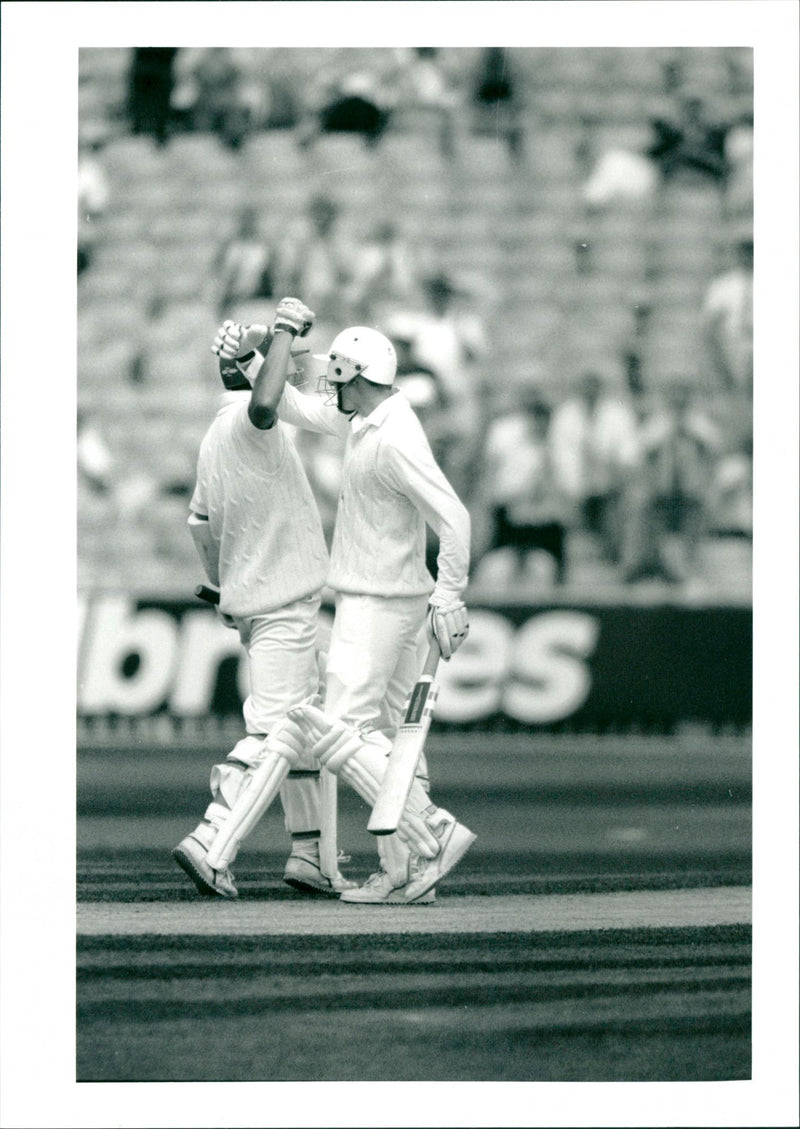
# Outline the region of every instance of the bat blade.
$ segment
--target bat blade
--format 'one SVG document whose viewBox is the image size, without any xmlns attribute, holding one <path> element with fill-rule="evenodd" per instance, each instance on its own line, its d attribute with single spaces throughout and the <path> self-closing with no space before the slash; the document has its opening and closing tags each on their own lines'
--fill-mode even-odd
<svg viewBox="0 0 800 1129">
<path fill-rule="evenodd" d="M 403 722 L 398 729 L 388 761 L 387 769 L 368 823 L 368 831 L 375 835 L 388 835 L 395 831 L 407 801 L 430 726 L 437 695 L 436 674 L 440 653 L 437 642 L 432 641 L 425 666 L 410 695 Z"/>
</svg>

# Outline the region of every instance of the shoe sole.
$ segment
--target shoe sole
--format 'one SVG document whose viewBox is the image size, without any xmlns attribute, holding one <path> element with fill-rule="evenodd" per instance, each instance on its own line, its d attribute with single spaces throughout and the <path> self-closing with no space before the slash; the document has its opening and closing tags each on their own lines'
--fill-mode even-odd
<svg viewBox="0 0 800 1129">
<path fill-rule="evenodd" d="M 414 904 L 442 880 L 458 863 L 476 839 L 477 835 L 464 828 L 465 835 L 458 835 L 458 829 L 454 831 L 443 850 L 442 855 L 442 865 L 427 885 L 420 888 L 413 898 L 407 904 Z M 457 835 L 459 840 L 454 843 Z"/>
<path fill-rule="evenodd" d="M 376 901 L 355 900 L 342 895 L 340 899 L 343 903 L 350 905 L 367 906 L 381 906 L 385 905 L 398 906 L 428 906 L 436 904 L 435 898 L 427 898 L 426 894 L 430 891 L 426 891 L 412 901 L 402 898 L 387 898 Z"/>
<path fill-rule="evenodd" d="M 192 881 L 201 895 L 211 897 L 221 897 L 232 901 L 234 896 L 222 892 L 210 884 L 196 867 L 190 856 L 179 847 L 172 850 L 172 857 Z"/>
<path fill-rule="evenodd" d="M 316 886 L 312 882 L 292 877 L 284 877 L 284 882 L 291 887 L 305 894 L 318 897 L 339 898 L 340 894 L 337 890 L 330 886 Z"/>
</svg>

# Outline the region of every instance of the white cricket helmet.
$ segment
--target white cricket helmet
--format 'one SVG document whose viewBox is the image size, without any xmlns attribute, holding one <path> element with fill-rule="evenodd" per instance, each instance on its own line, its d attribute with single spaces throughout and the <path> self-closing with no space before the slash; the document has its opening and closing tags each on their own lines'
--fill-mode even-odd
<svg viewBox="0 0 800 1129">
<path fill-rule="evenodd" d="M 396 352 L 390 340 L 380 332 L 368 327 L 359 326 L 346 329 L 339 333 L 331 344 L 327 369 L 327 380 L 334 385 L 347 384 L 358 376 L 363 376 L 366 380 L 379 385 L 390 386 L 394 383 L 397 366 Z"/>
</svg>

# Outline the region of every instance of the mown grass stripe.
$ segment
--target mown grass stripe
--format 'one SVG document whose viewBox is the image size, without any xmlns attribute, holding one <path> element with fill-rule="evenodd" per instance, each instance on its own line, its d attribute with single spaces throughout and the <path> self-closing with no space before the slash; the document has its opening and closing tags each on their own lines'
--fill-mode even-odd
<svg viewBox="0 0 800 1129">
<path fill-rule="evenodd" d="M 435 985 L 415 990 L 384 988 L 378 992 L 368 989 L 312 995 L 251 995 L 232 999 L 184 1000 L 104 1000 L 79 1002 L 77 1013 L 80 1022 L 101 1018 L 145 1022 L 178 1017 L 208 1018 L 285 1011 L 300 1008 L 311 1011 L 424 1008 L 449 1006 L 459 1008 L 525 1002 L 532 1004 L 599 997 L 627 999 L 679 990 L 688 997 L 703 992 L 748 994 L 749 977 L 735 977 L 723 982 L 714 979 L 700 980 L 677 984 L 670 980 L 620 984 L 518 985 L 461 985 L 438 989 Z"/>
<path fill-rule="evenodd" d="M 263 953 L 273 948 L 283 953 L 373 953 L 377 948 L 387 952 L 421 952 L 441 950 L 459 953 L 469 949 L 494 953 L 518 949 L 531 950 L 582 947 L 601 953 L 606 949 L 612 953 L 619 945 L 658 946 L 721 944 L 749 944 L 752 939 L 752 925 L 743 923 L 704 926 L 632 928 L 597 930 L 556 930 L 545 933 L 515 932 L 464 932 L 452 937 L 439 933 L 384 933 L 376 940 L 375 936 L 366 934 L 275 935 L 271 934 L 225 935 L 191 934 L 173 935 L 146 933 L 126 935 L 110 934 L 80 934 L 77 938 L 77 952 L 191 952 L 221 954 Z"/>
</svg>

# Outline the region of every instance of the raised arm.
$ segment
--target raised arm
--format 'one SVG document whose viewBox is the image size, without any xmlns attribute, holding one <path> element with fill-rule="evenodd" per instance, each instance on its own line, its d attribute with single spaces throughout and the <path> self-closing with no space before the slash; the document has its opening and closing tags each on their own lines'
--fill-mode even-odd
<svg viewBox="0 0 800 1129">
<path fill-rule="evenodd" d="M 246 387 L 253 384 L 247 413 L 253 426 L 260 430 L 268 430 L 277 420 L 277 407 L 283 392 L 289 365 L 292 341 L 296 335 L 304 336 L 313 324 L 314 314 L 299 299 L 285 298 L 277 306 L 272 335 L 265 356 L 253 350 L 268 336 L 266 326 L 243 326 L 227 321 L 219 331 L 212 347 L 221 360 L 221 374 L 227 387 Z"/>
</svg>

